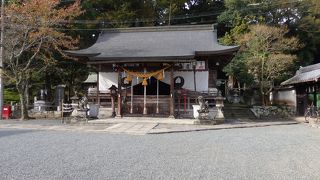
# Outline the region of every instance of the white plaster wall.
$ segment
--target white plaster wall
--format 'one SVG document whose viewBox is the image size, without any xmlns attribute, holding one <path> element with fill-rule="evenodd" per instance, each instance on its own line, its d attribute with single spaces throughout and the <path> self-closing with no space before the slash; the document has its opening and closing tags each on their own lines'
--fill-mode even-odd
<svg viewBox="0 0 320 180">
<path fill-rule="evenodd" d="M 295 106 L 297 105 L 296 100 L 296 92 L 293 88 L 292 90 L 286 90 L 276 91 L 272 92 L 271 97 L 271 99 L 274 103 L 279 104 L 285 104 L 291 106 Z"/>
<path fill-rule="evenodd" d="M 116 72 L 99 72 L 99 90 L 102 91 L 108 91 L 108 87 L 109 88 L 113 85 L 117 86 L 118 84 L 118 73 Z M 175 71 L 174 73 L 174 77 L 181 76 L 183 77 L 185 81 L 184 84 L 183 88 L 194 91 L 194 75 L 193 71 Z M 197 91 L 208 91 L 208 71 L 200 71 L 196 72 L 196 85 Z M 165 72 L 165 76 L 163 82 L 170 84 L 170 72 Z M 133 86 L 139 83 L 144 79 L 140 78 L 139 79 L 138 83 L 136 77 L 132 77 L 133 82 Z"/>
<path fill-rule="evenodd" d="M 194 72 L 192 71 L 175 71 L 174 73 L 174 77 L 181 76 L 185 79 L 183 88 L 194 91 Z M 197 91 L 208 91 L 208 71 L 197 71 L 196 74 L 196 87 Z M 165 72 L 165 77 L 163 81 L 164 82 L 168 84 L 170 84 L 170 72 Z"/>
<path fill-rule="evenodd" d="M 108 88 L 109 88 L 113 85 L 118 86 L 118 73 L 116 72 L 99 72 L 99 91 L 109 91 Z"/>
<path fill-rule="evenodd" d="M 197 91 L 208 91 L 209 72 L 207 71 L 201 71 L 196 73 L 196 77 L 197 85 L 196 83 L 197 89 Z"/>
</svg>

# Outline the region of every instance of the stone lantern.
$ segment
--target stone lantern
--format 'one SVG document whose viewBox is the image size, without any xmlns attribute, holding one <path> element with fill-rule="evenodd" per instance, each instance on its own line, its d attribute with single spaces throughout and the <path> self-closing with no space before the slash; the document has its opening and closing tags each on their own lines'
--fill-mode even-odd
<svg viewBox="0 0 320 180">
<path fill-rule="evenodd" d="M 222 109 L 224 106 L 224 101 L 226 98 L 222 96 L 221 97 L 221 92 L 218 92 L 218 96 L 216 97 L 215 98 L 217 110 L 217 113 L 215 117 L 216 120 L 222 120 L 222 121 L 224 120 L 224 116 L 222 110 Z"/>
</svg>

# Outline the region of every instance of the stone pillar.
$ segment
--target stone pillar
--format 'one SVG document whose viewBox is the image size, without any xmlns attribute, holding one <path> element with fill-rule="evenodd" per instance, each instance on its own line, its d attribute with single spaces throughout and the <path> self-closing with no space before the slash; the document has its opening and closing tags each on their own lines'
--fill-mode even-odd
<svg viewBox="0 0 320 180">
<path fill-rule="evenodd" d="M 224 115 L 222 111 L 222 109 L 224 106 L 224 100 L 227 98 L 222 97 L 220 94 L 215 98 L 217 110 L 217 113 L 214 119 L 215 121 L 224 122 Z"/>
</svg>

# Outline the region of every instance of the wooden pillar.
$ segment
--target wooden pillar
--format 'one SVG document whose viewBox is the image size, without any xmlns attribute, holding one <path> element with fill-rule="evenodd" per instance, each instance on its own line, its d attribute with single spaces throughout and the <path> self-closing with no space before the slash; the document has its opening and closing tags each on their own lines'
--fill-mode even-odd
<svg viewBox="0 0 320 180">
<path fill-rule="evenodd" d="M 184 112 L 186 112 L 187 108 L 187 95 L 185 90 L 183 94 L 184 100 Z"/>
<path fill-rule="evenodd" d="M 156 104 L 156 114 L 159 114 L 159 81 L 157 78 L 157 95 L 156 99 L 157 97 Z"/>
<path fill-rule="evenodd" d="M 100 95 L 99 90 L 100 92 L 99 87 L 99 74 L 101 71 L 101 64 L 98 65 L 97 80 L 97 86 L 96 90 L 97 88 L 96 97 L 96 102 L 99 106 L 100 104 Z"/>
<path fill-rule="evenodd" d="M 197 64 L 193 65 L 194 79 L 194 91 L 198 91 L 196 89 L 196 65 Z"/>
<path fill-rule="evenodd" d="M 121 110 L 122 107 L 121 102 L 122 104 L 121 100 L 122 102 L 121 97 L 121 71 L 119 67 L 118 70 L 118 100 L 117 104 L 118 102 L 117 117 L 121 117 L 122 114 L 120 113 L 122 113 Z"/>
<path fill-rule="evenodd" d="M 147 89 L 146 88 L 148 87 L 144 86 L 144 95 L 143 108 L 143 115 L 146 115 L 147 113 L 146 100 L 146 91 Z M 146 68 L 144 68 L 144 73 L 146 73 Z"/>
<path fill-rule="evenodd" d="M 314 102 L 314 106 L 317 107 L 317 84 L 315 83 L 313 83 L 313 96 Z"/>
<path fill-rule="evenodd" d="M 144 94 L 143 107 L 143 115 L 146 115 L 147 113 L 146 100 L 146 86 L 144 86 Z"/>
<path fill-rule="evenodd" d="M 131 95 L 130 108 L 130 114 L 133 114 L 133 79 L 131 82 Z"/>
<path fill-rule="evenodd" d="M 169 116 L 170 118 L 174 118 L 174 80 L 173 75 L 174 77 L 173 70 L 174 66 L 173 63 L 170 69 L 170 111 L 169 109 L 170 113 Z"/>
<path fill-rule="evenodd" d="M 115 107 L 115 96 L 113 95 L 111 95 L 111 101 L 112 113 L 112 117 L 115 117 L 116 116 Z"/>
</svg>

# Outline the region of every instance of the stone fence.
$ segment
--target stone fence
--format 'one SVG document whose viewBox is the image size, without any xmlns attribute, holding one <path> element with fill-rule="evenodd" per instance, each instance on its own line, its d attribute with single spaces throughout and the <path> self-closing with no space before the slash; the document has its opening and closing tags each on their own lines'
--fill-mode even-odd
<svg viewBox="0 0 320 180">
<path fill-rule="evenodd" d="M 261 119 L 278 118 L 286 118 L 294 116 L 296 112 L 295 111 L 295 107 L 291 106 L 252 106 L 254 107 L 250 109 L 256 117 Z"/>
</svg>

